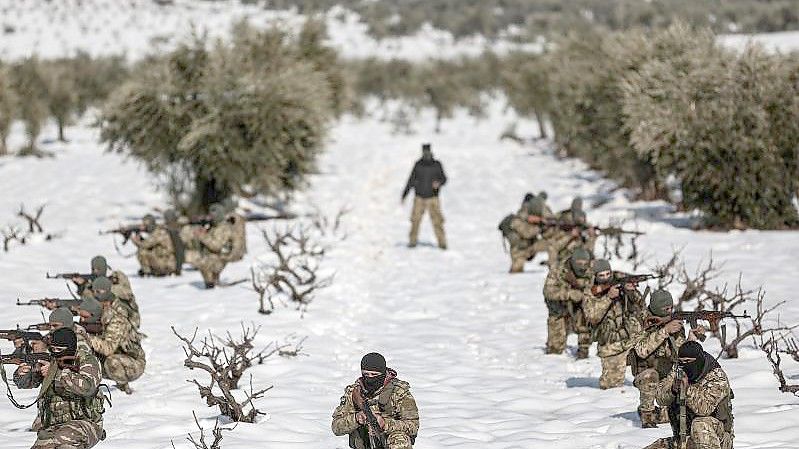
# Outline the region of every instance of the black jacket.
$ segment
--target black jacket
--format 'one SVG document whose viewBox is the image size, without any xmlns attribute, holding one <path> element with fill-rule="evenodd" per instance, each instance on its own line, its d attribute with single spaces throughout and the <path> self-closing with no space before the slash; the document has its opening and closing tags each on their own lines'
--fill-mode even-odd
<svg viewBox="0 0 799 449">
<path fill-rule="evenodd" d="M 439 189 L 433 189 L 433 182 L 437 180 L 440 184 L 439 188 L 445 184 L 447 180 L 441 163 L 434 159 L 425 160 L 421 159 L 416 162 L 403 192 L 402 198 L 404 199 L 412 187 L 415 191 L 416 196 L 424 198 L 438 197 Z"/>
</svg>

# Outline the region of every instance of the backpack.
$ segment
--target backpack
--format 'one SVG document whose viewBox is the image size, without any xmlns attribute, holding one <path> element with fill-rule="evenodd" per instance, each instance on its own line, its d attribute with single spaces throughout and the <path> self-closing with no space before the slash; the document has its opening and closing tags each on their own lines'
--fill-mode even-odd
<svg viewBox="0 0 799 449">
<path fill-rule="evenodd" d="M 508 238 L 514 232 L 511 226 L 515 216 L 514 214 L 509 214 L 501 220 L 498 226 L 498 230 L 502 233 L 503 237 Z"/>
</svg>

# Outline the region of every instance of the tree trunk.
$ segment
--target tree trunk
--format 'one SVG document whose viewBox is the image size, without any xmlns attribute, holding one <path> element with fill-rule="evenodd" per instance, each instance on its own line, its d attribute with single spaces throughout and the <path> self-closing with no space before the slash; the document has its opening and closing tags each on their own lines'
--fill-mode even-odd
<svg viewBox="0 0 799 449">
<path fill-rule="evenodd" d="M 535 116 L 538 123 L 539 131 L 539 138 L 544 139 L 548 138 L 548 136 L 545 125 L 543 115 L 537 109 L 535 112 Z"/>
<path fill-rule="evenodd" d="M 57 120 L 58 128 L 58 140 L 61 142 L 67 142 L 64 131 L 65 125 L 63 120 L 59 119 Z"/>
<path fill-rule="evenodd" d="M 194 200 L 192 203 L 193 212 L 201 214 L 209 213 L 209 209 L 212 204 L 222 202 L 230 196 L 230 189 L 223 185 L 213 177 L 208 178 L 198 175 L 195 182 L 196 188 L 194 195 Z"/>
<path fill-rule="evenodd" d="M 6 142 L 6 136 L 1 134 L 0 135 L 0 156 L 4 156 L 8 154 L 8 150 Z"/>
</svg>

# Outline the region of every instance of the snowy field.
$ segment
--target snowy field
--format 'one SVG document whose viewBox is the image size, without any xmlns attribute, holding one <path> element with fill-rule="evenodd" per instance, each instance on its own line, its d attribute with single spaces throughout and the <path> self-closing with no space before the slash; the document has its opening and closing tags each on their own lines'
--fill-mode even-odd
<svg viewBox="0 0 799 449">
<path fill-rule="evenodd" d="M 225 38 L 234 24 L 246 18 L 254 26 L 279 25 L 294 31 L 306 18 L 292 11 L 274 11 L 265 9 L 261 2 L 245 4 L 235 0 L 206 1 L 192 0 L 175 0 L 167 5 L 148 0 L 0 0 L 0 60 L 21 58 L 33 55 L 48 58 L 70 55 L 82 50 L 93 55 L 125 55 L 131 59 L 138 59 L 154 51 L 172 48 L 195 33 L 206 34 L 212 38 Z M 427 26 L 412 36 L 376 41 L 369 36 L 367 26 L 359 20 L 359 16 L 348 10 L 336 8 L 324 15 L 330 37 L 329 42 L 347 57 L 377 56 L 385 59 L 396 58 L 415 60 L 430 58 L 450 58 L 462 55 L 476 55 L 488 48 L 500 53 L 519 46 L 503 41 L 490 42 L 478 36 L 456 41 L 450 33 Z M 523 48 L 536 49 L 536 45 L 528 45 Z"/>
<path fill-rule="evenodd" d="M 303 358 L 274 358 L 251 370 L 255 386 L 275 386 L 258 405 L 270 414 L 255 424 L 240 424 L 224 437 L 224 448 L 346 448 L 346 438 L 334 438 L 329 431 L 330 415 L 345 385 L 356 378 L 361 355 L 374 349 L 387 355 L 390 365 L 412 384 L 421 411 L 422 427 L 416 448 L 635 448 L 668 433 L 667 429 L 641 430 L 636 416 L 637 394 L 629 376 L 624 388 L 607 391 L 598 390 L 599 360 L 544 355 L 546 313 L 541 294 L 545 269 L 532 263 L 525 274 L 510 276 L 495 223 L 529 190 L 547 189 L 554 207 L 566 207 L 574 193 L 590 197 L 610 185 L 572 161 L 557 161 L 541 146 L 523 147 L 496 139 L 509 120 L 497 107 L 489 120 L 477 123 L 467 116 L 445 123 L 443 134 L 433 135 L 425 116 L 419 118 L 417 135 L 394 137 L 383 123 L 346 120 L 335 128 L 331 145 L 300 204 L 316 204 L 333 213 L 340 205 L 353 207 L 344 224 L 350 237 L 335 247 L 325 265 L 337 273 L 335 284 L 320 294 L 302 320 L 295 310 L 279 308 L 273 316 L 258 316 L 255 294 L 241 286 L 202 291 L 199 274 L 189 271 L 180 279 L 131 279 L 140 304 L 148 363 L 145 375 L 133 385 L 135 395 L 114 394 L 114 406 L 106 414 L 107 441 L 100 447 L 133 448 L 168 448 L 170 438 L 179 443 L 184 433 L 194 431 L 191 411 L 196 410 L 204 426 L 211 427 L 217 410 L 206 408 L 192 385 L 185 382 L 192 374 L 182 367 L 183 355 L 169 325 L 189 333 L 193 328 L 236 331 L 241 321 L 263 326 L 258 340 L 264 345 L 290 334 L 308 337 Z M 65 295 L 63 283 L 43 279 L 46 271 L 86 269 L 92 255 L 105 253 L 113 266 L 135 274 L 136 262 L 116 255 L 110 237 L 99 237 L 96 232 L 164 205 L 163 198 L 148 186 L 148 175 L 135 164 L 102 152 L 95 130 L 81 126 L 70 129 L 71 144 L 44 144 L 57 155 L 54 159 L 3 159 L 0 164 L 3 193 L 0 208 L 10 219 L 18 204 L 48 203 L 43 223 L 49 231 L 64 231 L 63 237 L 51 242 L 37 242 L 0 255 L 0 270 L 6 274 L 0 293 L 9 306 L 0 310 L 0 321 L 8 327 L 39 321 L 39 310 L 10 306 L 16 296 Z M 637 227 L 647 232 L 640 245 L 653 262 L 668 257 L 673 246 L 681 246 L 690 263 L 713 251 L 732 279 L 740 269 L 748 281 L 768 287 L 770 300 L 790 299 L 792 263 L 799 247 L 796 233 L 697 233 L 673 227 L 668 215 L 658 216 L 662 204 L 629 204 L 618 191 L 610 203 L 588 214 L 596 222 L 638 213 Z M 747 343 L 738 361 L 722 360 L 736 392 L 736 448 L 795 448 L 799 399 L 778 393 L 767 362 Z M 421 142 L 429 139 L 451 178 L 442 197 L 452 249 L 444 253 L 424 244 L 412 251 L 405 247 L 408 209 L 399 205 L 399 193 Z M 0 432 L 4 447 L 27 448 L 34 435 L 24 431 L 35 414 L 1 403 Z M 248 259 L 227 267 L 224 279 L 246 277 L 251 262 L 265 251 L 256 226 L 250 226 Z M 799 318 L 796 301 L 784 309 L 783 319 Z M 431 230 L 425 227 L 422 242 L 432 243 Z"/>
<path fill-rule="evenodd" d="M 683 220 L 662 203 L 631 203 L 613 185 L 575 161 L 554 159 L 545 142 L 524 147 L 497 137 L 513 119 L 496 103 L 488 119 L 478 122 L 465 115 L 444 123 L 442 134 L 432 133 L 432 116 L 417 117 L 414 135 L 391 135 L 389 126 L 374 119 L 346 119 L 337 125 L 310 188 L 298 197 L 297 209 L 317 206 L 332 214 L 344 205 L 353 209 L 344 222 L 349 238 L 333 247 L 323 266 L 336 274 L 334 286 L 320 292 L 302 319 L 296 310 L 280 307 L 271 317 L 257 314 L 257 296 L 242 285 L 206 292 L 198 273 L 189 271 L 182 278 L 142 279 L 135 276 L 137 261 L 117 255 L 110 236 L 98 236 L 96 231 L 129 222 L 167 203 L 138 164 L 104 152 L 88 119 L 67 130 L 69 144 L 53 143 L 55 128 L 48 127 L 42 137 L 42 147 L 55 153 L 55 158 L 35 159 L 0 158 L 0 225 L 13 222 L 20 202 L 31 208 L 47 203 L 42 221 L 46 231 L 63 235 L 52 242 L 36 241 L 0 254 L 0 296 L 8 306 L 0 309 L 0 328 L 41 321 L 40 310 L 13 306 L 16 297 L 67 296 L 63 282 L 44 279 L 45 272 L 87 270 L 91 256 L 106 253 L 112 266 L 129 273 L 141 308 L 148 367 L 130 397 L 115 391 L 105 421 L 108 439 L 97 447 L 126 449 L 182 447 L 186 432 L 196 433 L 192 410 L 206 429 L 212 427 L 217 411 L 207 408 L 187 378 L 206 378 L 183 367 L 184 354 L 169 327 L 173 325 L 185 334 L 195 329 L 236 332 L 241 322 L 261 326 L 258 342 L 263 346 L 291 335 L 307 338 L 303 356 L 292 359 L 274 357 L 250 370 L 255 388 L 275 385 L 257 405 L 268 415 L 225 434 L 224 449 L 344 449 L 348 441 L 330 434 L 330 416 L 345 386 L 358 376 L 359 360 L 365 352 L 380 351 L 411 385 L 420 407 L 421 427 L 416 449 L 638 448 L 669 432 L 667 428 L 641 429 L 636 413 L 637 393 L 629 375 L 625 387 L 608 391 L 598 389 L 599 359 L 573 360 L 576 342 L 572 337 L 568 355 L 544 355 L 546 311 L 541 294 L 546 271 L 535 262 L 523 274 L 511 276 L 496 226 L 501 217 L 516 209 L 525 192 L 547 189 L 553 209 L 565 208 L 575 194 L 610 201 L 588 213 L 591 220 L 604 225 L 612 218 L 625 218 L 648 234 L 640 239 L 640 249 L 651 265 L 669 258 L 673 248 L 681 248 L 690 269 L 712 252 L 715 260 L 726 263 L 721 281 L 734 281 L 742 271 L 744 286 L 767 288 L 769 304 L 788 299 L 779 317 L 786 322 L 799 322 L 799 302 L 793 300 L 793 266 L 799 253 L 799 234 L 792 232 L 693 232 L 678 226 Z M 212 3 L 180 1 L 161 10 L 149 1 L 74 0 L 57 2 L 0 0 L 0 26 L 11 23 L 17 31 L 0 36 L 0 58 L 29 55 L 58 56 L 82 48 L 98 53 L 144 54 L 155 42 L 167 46 L 198 21 L 220 32 L 242 15 L 290 21 L 292 16 Z M 750 342 L 743 344 L 739 360 L 721 360 L 735 390 L 736 448 L 798 448 L 799 398 L 778 392 L 769 364 Z M 422 142 L 431 141 L 450 178 L 442 197 L 451 250 L 435 250 L 430 226 L 426 222 L 420 248 L 406 249 L 409 204 L 399 205 L 400 192 Z M 2 448 L 28 448 L 36 436 L 26 431 L 36 412 L 15 410 L 7 401 L 0 401 L 0 439 Z M 226 268 L 224 280 L 247 277 L 251 264 L 267 252 L 257 225 L 250 225 L 247 258 Z M 352 31 L 333 31 L 332 40 L 351 54 L 371 54 L 382 46 Z M 447 53 L 453 49 L 429 40 L 419 44 L 416 55 Z M 785 359 L 786 375 L 799 383 L 799 365 Z M 17 125 L 10 141 L 12 149 L 23 144 L 22 129 Z M 102 4 L 129 5 L 116 13 Z M 520 131 L 532 133 L 534 123 L 524 123 Z M 396 44 L 398 54 L 414 47 Z M 21 397 L 31 400 L 35 392 L 22 392 Z"/>
</svg>

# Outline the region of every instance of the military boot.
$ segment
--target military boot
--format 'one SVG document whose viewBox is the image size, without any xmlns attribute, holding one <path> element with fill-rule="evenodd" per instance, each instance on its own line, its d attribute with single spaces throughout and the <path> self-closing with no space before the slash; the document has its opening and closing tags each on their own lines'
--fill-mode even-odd
<svg viewBox="0 0 799 449">
<path fill-rule="evenodd" d="M 117 389 L 127 394 L 128 395 L 132 394 L 132 391 L 128 383 L 117 383 L 116 385 Z"/>
<path fill-rule="evenodd" d="M 638 413 L 641 423 L 642 428 L 656 428 L 658 423 L 658 409 L 653 410 L 649 411 L 644 411 L 639 408 Z"/>
<path fill-rule="evenodd" d="M 668 414 L 668 410 L 669 409 L 665 408 L 656 407 L 657 419 L 657 423 L 660 424 L 665 424 L 670 423 L 670 419 Z"/>
</svg>

